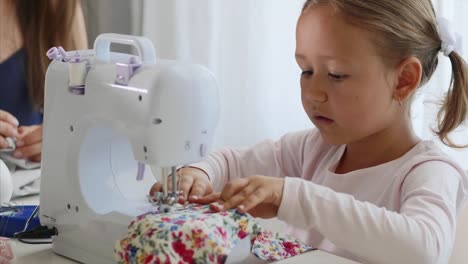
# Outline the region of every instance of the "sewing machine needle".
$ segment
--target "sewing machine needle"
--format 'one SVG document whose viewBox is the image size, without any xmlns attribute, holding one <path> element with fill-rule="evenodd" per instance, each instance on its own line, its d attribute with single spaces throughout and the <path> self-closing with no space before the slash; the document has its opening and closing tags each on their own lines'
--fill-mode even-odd
<svg viewBox="0 0 468 264">
<path fill-rule="evenodd" d="M 163 168 L 162 171 L 162 181 L 163 197 L 167 198 L 168 196 L 168 179 L 169 173 L 168 168 Z"/>
<path fill-rule="evenodd" d="M 176 201 L 176 203 L 178 199 L 177 190 L 177 174 L 176 167 L 174 166 L 170 169 L 172 169 L 172 194 Z"/>
</svg>

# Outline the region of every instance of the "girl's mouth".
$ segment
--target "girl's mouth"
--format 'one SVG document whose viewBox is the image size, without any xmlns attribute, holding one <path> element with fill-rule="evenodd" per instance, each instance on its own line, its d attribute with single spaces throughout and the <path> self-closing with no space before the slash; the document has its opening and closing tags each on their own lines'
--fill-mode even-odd
<svg viewBox="0 0 468 264">
<path fill-rule="evenodd" d="M 314 117 L 314 121 L 319 125 L 329 125 L 333 123 L 334 122 L 333 120 L 323 116 L 317 115 L 315 116 Z"/>
</svg>

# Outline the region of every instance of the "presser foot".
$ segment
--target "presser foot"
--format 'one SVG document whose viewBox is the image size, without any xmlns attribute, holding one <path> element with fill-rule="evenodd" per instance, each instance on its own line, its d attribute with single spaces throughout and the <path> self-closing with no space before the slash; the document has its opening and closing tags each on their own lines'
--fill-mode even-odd
<svg viewBox="0 0 468 264">
<path fill-rule="evenodd" d="M 169 205 L 165 204 L 160 204 L 162 205 L 159 205 L 158 211 L 161 213 L 168 213 L 176 211 L 176 207 L 174 206 Z"/>
<path fill-rule="evenodd" d="M 186 208 L 187 202 L 183 205 L 178 204 L 178 200 L 180 195 L 184 192 L 180 191 L 179 191 L 174 194 L 173 192 L 169 193 L 165 197 L 164 193 L 160 192 L 154 193 L 151 197 L 149 194 L 148 198 L 149 202 L 154 206 L 158 207 L 158 212 L 163 213 L 167 213 L 182 210 Z"/>
</svg>

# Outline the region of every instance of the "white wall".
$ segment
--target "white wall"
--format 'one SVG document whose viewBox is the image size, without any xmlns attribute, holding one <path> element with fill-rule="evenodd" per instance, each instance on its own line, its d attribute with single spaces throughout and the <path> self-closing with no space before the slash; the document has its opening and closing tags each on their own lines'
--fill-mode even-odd
<svg viewBox="0 0 468 264">
<path fill-rule="evenodd" d="M 92 48 L 96 37 L 102 33 L 113 33 L 141 35 L 142 15 L 141 16 L 143 0 L 81 0 L 86 23 L 86 27 L 88 35 L 88 44 L 90 48 Z"/>
</svg>

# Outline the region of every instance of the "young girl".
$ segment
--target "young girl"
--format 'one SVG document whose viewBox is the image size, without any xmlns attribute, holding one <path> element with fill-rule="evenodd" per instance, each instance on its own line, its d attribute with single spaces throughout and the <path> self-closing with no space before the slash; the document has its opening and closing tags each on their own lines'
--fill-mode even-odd
<svg viewBox="0 0 468 264">
<path fill-rule="evenodd" d="M 456 229 L 456 217 L 467 196 L 467 177 L 461 168 L 429 141 L 423 141 L 414 134 L 409 115 L 410 106 L 414 92 L 430 79 L 438 64 L 438 53 L 442 52 L 451 60 L 453 68 L 452 83 L 441 111 L 438 133 L 441 140 L 448 145 L 456 147 L 447 135 L 465 121 L 468 103 L 468 79 L 467 66 L 457 52 L 444 24 L 437 24 L 431 0 L 311 0 L 305 4 L 297 25 L 296 59 L 301 69 L 301 91 L 303 107 L 317 129 L 287 134 L 277 142 L 265 141 L 245 150 L 224 149 L 211 154 L 208 159 L 180 170 L 180 189 L 186 194 L 181 199 L 201 203 L 211 203 L 214 210 L 227 210 L 233 208 L 262 218 L 277 217 L 289 225 L 289 232 L 304 242 L 335 254 L 361 262 L 382 263 L 447 263 L 450 257 Z M 160 184 L 155 184 L 151 191 L 160 191 Z"/>
</svg>

